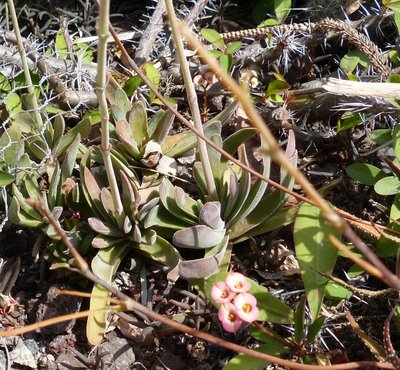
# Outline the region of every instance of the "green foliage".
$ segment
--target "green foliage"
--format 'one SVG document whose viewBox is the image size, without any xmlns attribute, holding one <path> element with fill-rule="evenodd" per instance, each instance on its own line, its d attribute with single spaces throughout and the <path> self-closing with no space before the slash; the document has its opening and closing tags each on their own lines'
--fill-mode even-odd
<svg viewBox="0 0 400 370">
<path fill-rule="evenodd" d="M 233 54 L 238 51 L 242 47 L 242 43 L 238 41 L 233 42 L 228 45 L 226 45 L 220 34 L 216 31 L 212 29 L 202 29 L 200 33 L 203 38 L 210 43 L 211 43 L 214 48 L 215 49 L 210 51 L 211 55 L 217 59 L 218 59 L 223 70 L 228 73 L 231 69 L 233 64 Z"/>
<path fill-rule="evenodd" d="M 282 24 L 290 13 L 292 6 L 292 0 L 272 0 L 274 1 L 266 0 L 260 0 L 256 5 L 253 10 L 252 16 L 256 24 L 259 24 L 260 27 L 269 26 L 277 24 Z M 276 18 L 269 18 L 265 19 L 266 15 L 270 16 L 274 16 Z"/>
<path fill-rule="evenodd" d="M 239 354 L 231 359 L 223 368 L 223 370 L 240 370 L 244 369 L 263 370 L 269 363 L 245 354 Z M 255 351 L 278 357 L 288 352 L 289 348 L 283 346 L 281 343 L 271 340 L 264 344 L 260 345 L 254 349 Z"/>
<path fill-rule="evenodd" d="M 352 74 L 359 64 L 361 66 L 364 68 L 368 68 L 370 62 L 367 56 L 362 52 L 356 49 L 357 50 L 352 50 L 347 53 L 341 60 L 340 63 L 340 68 L 347 74 Z"/>
<path fill-rule="evenodd" d="M 399 177 L 400 173 L 400 169 L 399 165 L 400 159 L 400 130 L 397 126 L 391 133 L 389 130 L 377 130 L 372 137 L 378 144 L 383 145 L 386 143 L 391 144 L 396 157 L 394 161 L 392 161 L 388 158 L 384 159 L 393 172 L 393 175 L 388 174 L 375 166 L 369 164 L 359 163 L 349 165 L 346 169 L 346 174 L 354 180 L 366 185 L 373 186 L 376 193 L 384 196 L 391 195 L 397 195 L 400 191 L 400 181 Z"/>
<path fill-rule="evenodd" d="M 319 208 L 309 204 L 305 203 L 299 209 L 294 226 L 294 236 L 296 255 L 299 265 L 304 285 L 306 291 L 308 304 L 311 312 L 311 316 L 314 320 L 318 317 L 319 311 L 323 301 L 326 285 L 329 281 L 318 272 L 329 274 L 335 265 L 337 257 L 337 250 L 328 240 L 328 235 L 333 235 L 340 239 L 338 231 L 330 226 L 324 219 Z"/>
<path fill-rule="evenodd" d="M 354 180 L 366 185 L 372 186 L 381 179 L 387 175 L 384 172 L 378 168 L 372 165 L 365 163 L 356 163 L 350 165 L 346 168 L 346 172 L 348 176 Z"/>
</svg>

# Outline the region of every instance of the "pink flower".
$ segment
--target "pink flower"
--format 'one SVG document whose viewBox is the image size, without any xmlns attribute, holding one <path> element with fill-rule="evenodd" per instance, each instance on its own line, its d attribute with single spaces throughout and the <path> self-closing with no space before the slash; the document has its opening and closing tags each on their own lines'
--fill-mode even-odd
<svg viewBox="0 0 400 370">
<path fill-rule="evenodd" d="M 234 292 L 232 292 L 226 284 L 225 282 L 220 281 L 213 285 L 212 289 L 211 290 L 211 295 L 215 302 L 219 304 L 228 303 L 231 301 L 234 296 Z"/>
<path fill-rule="evenodd" d="M 234 301 L 234 305 L 237 310 L 237 314 L 241 320 L 251 323 L 257 319 L 259 314 L 259 310 L 257 306 L 257 300 L 252 294 L 248 293 L 240 293 L 235 297 Z"/>
<path fill-rule="evenodd" d="M 226 303 L 221 305 L 218 312 L 218 317 L 225 331 L 232 333 L 234 333 L 238 330 L 242 323 L 243 322 L 238 315 L 238 313 L 236 307 L 231 303 Z"/>
<path fill-rule="evenodd" d="M 251 288 L 251 284 L 246 280 L 245 276 L 240 273 L 234 272 L 232 273 L 231 273 L 227 276 L 225 281 L 227 286 L 234 292 L 238 293 L 242 293 L 246 292 Z"/>
</svg>

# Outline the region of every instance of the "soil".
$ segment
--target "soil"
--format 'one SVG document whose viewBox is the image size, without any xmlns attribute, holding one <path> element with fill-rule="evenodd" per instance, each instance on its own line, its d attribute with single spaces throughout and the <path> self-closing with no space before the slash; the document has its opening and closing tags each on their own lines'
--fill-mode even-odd
<svg viewBox="0 0 400 370">
<path fill-rule="evenodd" d="M 0 369 L 172 369 L 221 370 L 235 353 L 181 333 L 132 313 L 110 315 L 110 324 L 104 341 L 94 348 L 89 345 L 85 333 L 85 318 L 67 321 L 19 336 L 4 338 L 0 341 Z M 358 152 L 366 152 L 374 147 L 369 134 L 375 129 L 393 128 L 399 117 L 369 113 L 361 124 L 350 129 L 337 132 L 338 119 L 344 113 L 337 107 L 346 102 L 340 101 L 335 103 L 329 102 L 323 107 L 304 106 L 286 107 L 302 133 L 296 135 L 296 145 L 299 155 L 298 166 L 317 189 L 339 180 L 325 196 L 333 205 L 361 218 L 387 224 L 393 197 L 379 196 L 369 187 L 355 182 L 346 175 L 346 167 L 359 159 Z M 91 285 L 76 273 L 63 269 L 51 270 L 46 239 L 38 232 L 6 224 L 0 237 L 0 256 L 3 262 L 0 272 L 0 281 L 13 281 L 7 286 L 1 286 L 0 323 L 2 329 L 22 327 L 53 317 L 88 310 L 88 299 L 57 295 L 60 289 L 90 292 Z M 173 287 L 169 286 L 165 270 L 160 266 L 132 252 L 124 260 L 113 283 L 123 292 L 140 301 L 143 290 L 140 284 L 144 275 L 148 295 L 146 303 L 158 312 L 182 318 L 187 325 L 245 346 L 254 347 L 259 343 L 249 335 L 248 327 L 243 327 L 235 335 L 224 332 L 218 322 L 215 308 L 208 302 L 202 303 L 195 288 L 183 280 L 178 280 Z M 384 324 L 395 302 L 384 298 L 360 298 L 355 294 L 351 298 L 325 301 L 321 312 L 327 319 L 317 340 L 303 349 L 314 360 L 318 353 L 325 353 L 332 363 L 377 359 L 351 326 L 344 313 L 349 310 L 365 333 L 382 345 Z M 297 306 L 304 295 L 304 289 L 294 251 L 293 226 L 289 225 L 277 229 L 234 246 L 231 268 L 255 280 L 292 308 Z M 68 24 L 68 33 L 84 37 L 95 34 L 97 10 L 91 1 L 40 1 L 15 1 L 23 36 L 42 44 L 52 44 L 60 24 Z M 286 72 L 283 59 L 251 64 L 259 79 L 259 85 L 253 95 L 260 97 L 273 77 L 272 72 L 281 73 L 294 90 L 304 83 L 339 74 L 338 62 L 351 48 L 339 36 L 323 44 L 312 44 L 307 55 L 292 55 Z M 196 19 L 197 30 L 209 26 L 221 32 L 257 26 L 251 13 L 262 1 L 214 1 Z M 111 5 L 111 21 L 119 32 L 145 29 L 148 19 L 156 2 L 112 0 Z M 327 7 L 305 1 L 293 1 L 290 22 L 314 21 L 326 17 L 345 19 L 344 2 L 334 1 Z M 352 265 L 347 258 L 340 257 L 332 274 L 359 287 L 375 291 L 387 288 L 383 283 L 365 273 L 353 281 L 346 273 Z M 209 91 L 207 96 L 199 89 L 199 98 L 209 118 L 226 106 L 229 100 L 223 90 Z M 382 22 L 383 35 L 378 29 L 368 29 L 369 35 L 383 50 L 396 42 L 394 22 Z M 163 81 L 160 90 L 171 93 L 179 102 L 179 110 L 189 116 L 181 80 Z M 168 36 L 162 36 L 149 58 L 164 65 L 166 75 L 173 73 L 165 65 L 166 61 L 173 63 L 169 48 L 159 46 Z M 288 132 L 279 120 L 270 120 L 270 129 L 284 147 Z M 375 2 L 364 1 L 363 6 L 349 16 L 352 21 L 361 20 L 366 12 L 376 15 Z M 110 70 L 125 73 L 118 51 L 110 45 Z M 293 335 L 293 327 L 268 323 L 269 328 L 286 337 Z M 259 162 L 256 150 L 259 143 L 256 138 L 251 144 L 250 164 L 258 170 Z M 270 118 L 272 109 L 265 100 L 259 99 L 257 106 L 265 118 Z M 72 128 L 88 109 L 75 109 L 67 124 Z M 181 0 L 176 3 L 176 9 L 184 13 L 193 6 L 193 2 Z M 398 348 L 400 339 L 397 328 L 393 324 L 390 337 L 394 348 Z M 191 180 L 190 160 L 181 164 L 181 176 Z M 239 117 L 224 128 L 226 136 L 242 124 Z M 363 159 L 381 168 L 383 162 L 373 153 Z M 140 39 L 124 42 L 133 56 Z M 0 6 L 0 27 L 5 27 L 5 6 Z M 385 264 L 393 271 L 395 267 L 395 258 L 384 258 Z M 192 59 L 194 74 L 201 70 L 199 61 Z M 365 77 L 369 71 L 359 69 L 353 73 Z M 299 353 L 287 353 L 286 358 L 299 359 Z M 279 167 L 272 168 L 272 178 L 278 178 Z M 15 281 L 4 275 L 7 271 L 15 274 Z M 175 123 L 174 130 L 178 132 L 183 128 Z M 16 302 L 4 301 L 10 295 Z M 238 78 L 239 64 L 233 73 Z M 161 31 L 169 35 L 168 26 Z M 376 242 L 365 240 L 373 247 Z M 280 368 L 270 364 L 269 369 Z"/>
</svg>

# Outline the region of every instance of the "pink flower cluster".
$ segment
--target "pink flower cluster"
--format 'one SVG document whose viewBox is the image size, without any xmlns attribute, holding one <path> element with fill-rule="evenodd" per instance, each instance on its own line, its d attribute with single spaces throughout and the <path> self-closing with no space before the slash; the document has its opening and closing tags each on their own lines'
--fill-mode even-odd
<svg viewBox="0 0 400 370">
<path fill-rule="evenodd" d="M 225 281 L 221 281 L 214 284 L 211 290 L 211 295 L 215 302 L 221 305 L 218 312 L 218 317 L 224 329 L 228 332 L 235 333 L 241 325 L 243 321 L 250 323 L 256 320 L 259 314 L 259 310 L 257 306 L 257 300 L 252 294 L 247 292 L 250 289 L 251 285 L 241 273 L 233 272 L 226 277 Z"/>
</svg>

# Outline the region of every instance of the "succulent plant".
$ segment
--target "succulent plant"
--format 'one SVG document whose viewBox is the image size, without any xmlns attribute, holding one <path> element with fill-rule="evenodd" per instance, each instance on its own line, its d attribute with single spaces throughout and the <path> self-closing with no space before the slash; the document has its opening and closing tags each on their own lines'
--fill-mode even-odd
<svg viewBox="0 0 400 370">
<path fill-rule="evenodd" d="M 145 218 L 144 227 L 156 230 L 159 235 L 172 239 L 174 245 L 179 248 L 187 248 L 204 250 L 204 257 L 200 259 L 181 261 L 170 274 L 170 278 L 178 276 L 189 279 L 205 277 L 213 273 L 218 269 L 227 250 L 228 241 L 245 240 L 246 234 L 251 232 L 258 227 L 262 229 L 265 221 L 279 210 L 286 201 L 287 196 L 283 191 L 277 190 L 265 196 L 267 184 L 259 180 L 252 184 L 250 174 L 235 167 L 215 149 L 209 148 L 210 161 L 218 192 L 219 201 L 207 201 L 207 191 L 201 162 L 196 162 L 193 167 L 194 175 L 200 191 L 200 199 L 196 200 L 191 197 L 179 187 L 174 187 L 168 179 L 164 178 L 160 186 L 160 203 L 151 209 Z M 213 135 L 212 140 L 223 147 L 228 153 L 233 154 L 237 151 L 241 162 L 248 165 L 246 153 L 243 143 L 256 133 L 254 129 L 249 128 L 240 130 L 229 137 L 222 143 L 220 133 Z M 297 155 L 293 133 L 290 133 L 286 154 L 292 163 L 296 163 Z M 269 177 L 270 161 L 267 146 L 263 142 L 261 148 L 264 167 L 263 175 Z M 293 180 L 282 170 L 281 177 L 281 183 L 290 189 L 293 185 Z"/>
<path fill-rule="evenodd" d="M 139 189 L 133 175 L 129 177 L 123 171 L 119 171 L 123 209 L 122 214 L 118 214 L 115 208 L 110 191 L 104 185 L 107 181 L 102 181 L 102 167 L 89 168 L 92 150 L 87 150 L 81 162 L 82 190 L 90 209 L 93 213 L 88 219 L 88 224 L 95 234 L 91 245 L 99 250 L 91 263 L 92 270 L 95 274 L 110 283 L 122 259 L 131 248 L 172 268 L 176 266 L 181 259 L 180 255 L 174 247 L 164 239 L 158 236 L 153 229 L 143 227 L 142 222 L 148 213 L 158 202 L 157 193 Z M 101 313 L 90 316 L 88 322 L 88 338 L 91 343 L 97 343 L 103 335 L 106 323 L 106 313 Z M 93 309 L 106 307 L 110 293 L 100 286 L 95 284 L 93 288 L 90 306 Z"/>
</svg>

